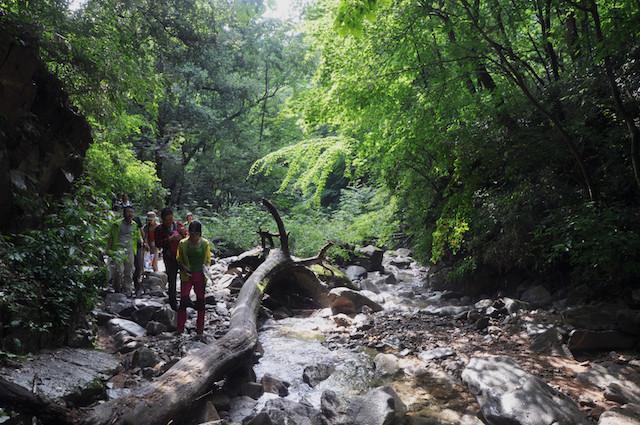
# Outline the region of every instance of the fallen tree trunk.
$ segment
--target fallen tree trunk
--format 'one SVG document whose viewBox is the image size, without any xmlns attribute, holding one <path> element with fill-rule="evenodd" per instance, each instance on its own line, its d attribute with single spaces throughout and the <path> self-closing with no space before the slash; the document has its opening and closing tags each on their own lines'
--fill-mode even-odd
<svg viewBox="0 0 640 425">
<path fill-rule="evenodd" d="M 0 400 L 2 405 L 16 411 L 25 412 L 38 417 L 48 424 L 71 424 L 75 422 L 69 409 L 55 402 L 35 393 L 29 391 L 23 387 L 0 377 Z"/>
<path fill-rule="evenodd" d="M 262 202 L 277 223 L 281 247 L 270 249 L 266 258 L 249 277 L 241 289 L 231 315 L 229 331 L 223 337 L 204 348 L 183 358 L 158 379 L 129 396 L 113 400 L 97 406 L 86 417 L 82 423 L 91 425 L 106 424 L 128 424 L 143 425 L 166 424 L 179 419 L 201 396 L 209 391 L 214 383 L 246 362 L 257 343 L 256 321 L 258 308 L 264 291 L 272 278 L 287 268 L 321 263 L 330 244 L 324 247 L 316 257 L 296 261 L 289 255 L 288 237 L 282 221 L 275 207 L 267 200 Z"/>
</svg>

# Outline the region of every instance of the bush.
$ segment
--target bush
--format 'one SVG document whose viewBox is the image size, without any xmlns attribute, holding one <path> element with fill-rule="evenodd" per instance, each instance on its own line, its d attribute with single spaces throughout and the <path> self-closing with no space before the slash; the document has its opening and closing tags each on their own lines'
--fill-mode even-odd
<svg viewBox="0 0 640 425">
<path fill-rule="evenodd" d="M 88 187 L 84 186 L 79 189 L 74 198 L 67 198 L 54 205 L 46 216 L 43 227 L 18 235 L 0 235 L 0 305 L 2 349 L 7 351 L 22 352 L 35 350 L 43 346 L 63 344 L 66 336 L 92 307 L 97 297 L 98 290 L 106 281 L 106 269 L 100 259 L 100 249 L 104 246 L 108 218 L 114 217 L 108 212 L 109 206 L 106 201 L 95 196 Z"/>
</svg>

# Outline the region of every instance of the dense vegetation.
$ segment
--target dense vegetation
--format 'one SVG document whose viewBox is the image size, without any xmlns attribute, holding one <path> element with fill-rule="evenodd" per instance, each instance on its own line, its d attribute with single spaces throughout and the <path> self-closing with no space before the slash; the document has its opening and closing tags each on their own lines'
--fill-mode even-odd
<svg viewBox="0 0 640 425">
<path fill-rule="evenodd" d="M 478 274 L 548 281 L 553 284 L 626 285 L 640 276 L 640 60 L 640 4 L 636 1 L 559 0 L 483 1 L 453 0 L 340 1 L 320 0 L 306 4 L 300 23 L 264 18 L 265 5 L 258 1 L 229 2 L 217 0 L 89 0 L 73 12 L 65 0 L 0 0 L 0 23 L 17 38 L 26 33 L 38 36 L 40 53 L 51 72 L 61 80 L 73 103 L 91 124 L 94 140 L 85 158 L 85 177 L 76 184 L 76 193 L 61 200 L 35 200 L 21 192 L 22 201 L 40 211 L 42 226 L 19 235 L 3 235 L 0 247 L 1 304 L 4 342 L 14 329 L 29 329 L 42 336 L 68 327 L 92 302 L 104 279 L 99 258 L 114 196 L 128 192 L 140 212 L 168 204 L 195 211 L 205 224 L 206 233 L 226 249 L 246 249 L 255 243 L 255 230 L 263 218 L 254 202 L 262 196 L 272 197 L 285 213 L 297 254 L 311 254 L 329 237 L 347 244 L 410 245 L 422 261 L 447 265 L 447 280 L 473 281 Z M 33 300 L 47 300 L 42 310 Z M 20 349 L 7 342 L 4 349 Z"/>
</svg>

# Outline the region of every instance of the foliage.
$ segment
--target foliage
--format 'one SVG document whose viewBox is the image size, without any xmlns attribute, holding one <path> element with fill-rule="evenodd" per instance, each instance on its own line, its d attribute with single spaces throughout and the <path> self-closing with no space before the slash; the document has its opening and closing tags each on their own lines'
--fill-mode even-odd
<svg viewBox="0 0 640 425">
<path fill-rule="evenodd" d="M 249 171 L 249 175 L 261 174 L 269 175 L 277 164 L 287 167 L 287 171 L 278 190 L 281 193 L 291 185 L 300 190 L 304 196 L 308 196 L 314 188 L 314 200 L 319 204 L 330 176 L 338 166 L 343 167 L 346 178 L 350 176 L 351 164 L 351 147 L 352 139 L 334 136 L 317 139 L 308 139 L 270 153 L 255 162 Z"/>
<path fill-rule="evenodd" d="M 0 314 L 3 320 L 2 334 L 3 350 L 14 351 L 28 351 L 56 342 L 63 342 L 68 332 L 92 307 L 98 291 L 106 281 L 106 270 L 100 258 L 100 251 L 105 241 L 109 204 L 94 195 L 90 187 L 82 186 L 78 190 L 74 199 L 68 198 L 52 205 L 49 210 L 43 227 L 18 235 L 3 235 L 0 239 L 0 280 L 4 283 L 0 292 Z"/>
</svg>

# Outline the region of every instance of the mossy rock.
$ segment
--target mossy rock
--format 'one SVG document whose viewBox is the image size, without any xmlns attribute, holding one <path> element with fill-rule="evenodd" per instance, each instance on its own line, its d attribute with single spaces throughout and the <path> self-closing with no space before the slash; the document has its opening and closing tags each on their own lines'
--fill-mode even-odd
<svg viewBox="0 0 640 425">
<path fill-rule="evenodd" d="M 309 266 L 310 269 L 320 280 L 328 285 L 330 290 L 336 287 L 345 287 L 356 290 L 358 289 L 348 277 L 338 267 L 331 265 L 316 265 Z"/>
</svg>

